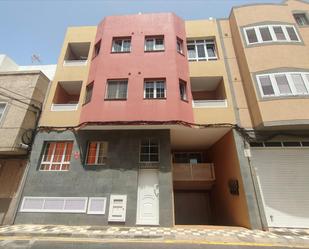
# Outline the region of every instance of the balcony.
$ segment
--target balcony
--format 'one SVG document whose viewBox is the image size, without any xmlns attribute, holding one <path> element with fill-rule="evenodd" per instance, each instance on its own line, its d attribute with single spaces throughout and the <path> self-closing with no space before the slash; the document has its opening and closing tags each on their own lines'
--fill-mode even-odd
<svg viewBox="0 0 309 249">
<path fill-rule="evenodd" d="M 181 188 L 190 189 L 210 189 L 215 182 L 215 178 L 214 165 L 211 163 L 198 163 L 194 164 L 186 163 L 173 163 L 173 180 L 175 189 L 183 189 Z"/>
<path fill-rule="evenodd" d="M 222 108 L 227 107 L 227 102 L 226 98 L 225 89 L 222 77 L 191 77 L 190 80 L 193 100 L 192 104 L 194 108 Z"/>
<path fill-rule="evenodd" d="M 64 66 L 83 66 L 87 65 L 89 51 L 90 49 L 90 43 L 88 42 L 85 42 L 81 43 L 69 43 L 67 49 L 64 60 L 63 65 Z"/>
<path fill-rule="evenodd" d="M 82 83 L 81 81 L 61 81 L 63 82 L 58 82 L 55 93 L 52 105 L 51 106 L 51 111 L 75 111 L 78 109 L 79 97 L 80 99 L 80 94 Z"/>
</svg>

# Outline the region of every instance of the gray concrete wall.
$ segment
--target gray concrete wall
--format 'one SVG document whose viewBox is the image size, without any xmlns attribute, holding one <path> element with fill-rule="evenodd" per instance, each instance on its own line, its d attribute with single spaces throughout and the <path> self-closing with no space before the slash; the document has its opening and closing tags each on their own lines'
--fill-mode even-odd
<svg viewBox="0 0 309 249">
<path fill-rule="evenodd" d="M 173 226 L 173 213 L 171 160 L 170 153 L 170 135 L 168 130 L 144 130 L 138 131 L 120 130 L 118 131 L 82 131 L 75 133 L 70 131 L 60 132 L 41 132 L 37 134 L 33 148 L 30 160 L 31 165 L 23 192 L 23 196 L 31 196 L 98 197 L 107 197 L 106 215 L 74 214 L 46 213 L 26 213 L 18 212 L 15 221 L 16 224 L 22 223 L 45 224 L 103 225 L 108 225 L 109 198 L 110 194 L 123 194 L 127 195 L 127 205 L 126 220 L 125 224 L 119 223 L 121 225 L 134 226 L 136 221 L 138 171 L 139 167 L 144 165 L 139 163 L 139 153 L 140 139 L 150 137 L 159 139 L 160 143 L 159 181 L 160 195 L 160 226 Z M 40 163 L 43 145 L 45 141 L 56 141 L 72 140 L 74 143 L 69 172 L 46 172 L 38 170 Z M 107 162 L 105 166 L 85 166 L 84 163 L 87 146 L 87 142 L 92 140 L 99 141 L 108 141 L 108 147 Z M 80 156 L 77 160 L 74 156 L 74 152 L 80 152 Z"/>
</svg>

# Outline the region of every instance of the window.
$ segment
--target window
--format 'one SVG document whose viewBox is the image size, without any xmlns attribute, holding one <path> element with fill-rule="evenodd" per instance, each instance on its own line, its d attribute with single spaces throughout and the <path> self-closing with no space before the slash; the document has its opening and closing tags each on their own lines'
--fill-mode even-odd
<svg viewBox="0 0 309 249">
<path fill-rule="evenodd" d="M 94 51 L 94 56 L 93 57 L 99 56 L 98 55 L 100 51 L 101 44 L 101 40 L 99 41 L 95 44 Z"/>
<path fill-rule="evenodd" d="M 304 81 L 301 75 L 302 74 L 300 74 L 294 73 L 296 74 L 291 74 L 292 80 L 294 83 L 296 90 L 297 93 L 300 94 L 308 94 L 308 90 L 307 89 Z M 307 78 L 309 75 L 309 74 L 307 74 Z"/>
<path fill-rule="evenodd" d="M 93 87 L 93 82 L 89 84 L 86 86 L 86 92 L 84 104 L 86 104 L 90 102 L 92 97 Z"/>
<path fill-rule="evenodd" d="M 263 41 L 271 41 L 272 39 L 270 32 L 268 27 L 260 27 L 259 30 Z"/>
<path fill-rule="evenodd" d="M 264 95 L 273 95 L 274 93 L 273 87 L 269 76 L 260 76 L 259 78 L 262 89 Z"/>
<path fill-rule="evenodd" d="M 299 36 L 298 35 L 294 26 L 290 25 L 264 25 L 262 26 L 257 26 L 244 28 L 246 41 L 248 45 L 253 44 L 265 43 L 276 42 L 300 42 Z"/>
<path fill-rule="evenodd" d="M 131 50 L 131 38 L 129 37 L 125 37 L 127 38 L 114 38 L 113 41 L 112 48 L 112 52 L 118 53 L 125 52 L 130 52 Z"/>
<path fill-rule="evenodd" d="M 47 142 L 44 147 L 44 151 L 40 167 L 41 172 L 42 171 L 68 171 L 69 169 L 72 150 L 73 146 L 73 142 Z"/>
<path fill-rule="evenodd" d="M 106 206 L 106 197 L 90 197 L 89 200 L 87 212 L 87 214 L 105 214 Z"/>
<path fill-rule="evenodd" d="M 154 139 L 144 139 L 141 141 L 140 148 L 140 162 L 148 163 L 155 162 L 159 162 L 159 144 L 158 140 Z"/>
<path fill-rule="evenodd" d="M 7 104 L 7 103 L 0 102 L 0 121 L 1 121 L 5 111 Z"/>
<path fill-rule="evenodd" d="M 288 27 L 286 28 L 291 41 L 298 41 L 298 37 L 297 35 L 294 27 Z"/>
<path fill-rule="evenodd" d="M 305 13 L 297 13 L 293 14 L 293 15 L 296 22 L 299 26 L 304 26 L 309 25 L 309 22 L 307 17 Z"/>
<path fill-rule="evenodd" d="M 106 99 L 126 99 L 127 97 L 127 85 L 128 81 L 126 80 L 108 80 L 107 85 L 107 92 Z"/>
<path fill-rule="evenodd" d="M 285 35 L 281 26 L 274 26 L 273 29 L 276 36 L 277 40 L 286 40 L 286 39 Z"/>
<path fill-rule="evenodd" d="M 198 61 L 213 60 L 217 60 L 216 49 L 214 40 L 191 40 L 187 42 L 188 55 L 189 61 Z"/>
<path fill-rule="evenodd" d="M 183 54 L 183 40 L 181 40 L 181 39 L 177 37 L 176 48 L 177 46 L 177 52 L 180 52 L 178 53 Z"/>
<path fill-rule="evenodd" d="M 87 197 L 24 197 L 22 203 L 20 210 L 20 212 L 41 212 L 66 213 L 85 213 L 87 209 L 87 205 L 88 199 Z"/>
<path fill-rule="evenodd" d="M 246 31 L 247 37 L 249 41 L 249 43 L 254 43 L 258 42 L 257 35 L 256 37 L 255 29 L 253 28 L 251 29 L 247 29 Z"/>
<path fill-rule="evenodd" d="M 103 141 L 93 141 L 88 143 L 87 155 L 86 164 L 89 165 L 97 165 L 104 164 L 106 163 L 107 155 L 108 143 Z"/>
<path fill-rule="evenodd" d="M 269 74 L 257 75 L 257 79 L 260 89 L 261 94 L 262 92 L 262 97 L 277 96 L 292 96 L 305 95 L 309 95 L 309 72 L 284 72 L 280 73 L 275 73 Z"/>
<path fill-rule="evenodd" d="M 181 100 L 187 100 L 187 96 L 186 83 L 185 81 L 180 80 L 179 82 L 179 86 L 180 96 Z"/>
<path fill-rule="evenodd" d="M 146 37 L 145 40 L 145 51 L 163 51 L 165 47 L 164 46 L 164 38 L 163 36 L 159 36 L 157 37 Z"/>
<path fill-rule="evenodd" d="M 285 74 L 277 74 L 276 76 L 275 74 L 275 79 L 277 83 L 277 84 L 280 94 L 284 95 L 288 95 L 291 94 L 291 91 L 287 78 Z"/>
<path fill-rule="evenodd" d="M 166 97 L 165 82 L 165 80 L 146 80 L 144 83 L 144 98 L 147 99 L 162 99 Z"/>
</svg>

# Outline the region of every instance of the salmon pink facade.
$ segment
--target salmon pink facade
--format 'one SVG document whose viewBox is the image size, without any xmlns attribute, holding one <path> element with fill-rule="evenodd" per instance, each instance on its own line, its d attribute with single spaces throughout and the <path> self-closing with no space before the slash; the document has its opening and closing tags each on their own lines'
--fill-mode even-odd
<svg viewBox="0 0 309 249">
<path fill-rule="evenodd" d="M 188 62 L 184 51 L 186 38 L 184 21 L 171 13 L 164 13 L 160 14 L 144 14 L 124 16 L 118 16 L 106 17 L 98 26 L 97 32 L 95 40 L 100 48 L 100 53 L 92 59 L 90 69 L 88 83 L 93 82 L 93 92 L 91 102 L 83 106 L 80 121 L 80 123 L 89 122 L 122 121 L 164 121 L 179 120 L 189 122 L 193 122 L 193 113 L 191 104 L 191 94 L 189 80 Z M 116 79 L 127 80 L 127 97 L 123 99 L 107 99 L 107 81 Z M 165 81 L 165 96 L 161 98 L 157 98 L 146 99 L 144 93 L 144 82 L 148 80 L 155 80 L 157 79 Z M 122 52 L 112 52 L 113 39 L 120 39 L 123 37 L 130 40 L 130 51 Z M 153 38 L 160 37 L 163 41 L 163 47 L 159 50 L 146 51 L 146 38 Z M 181 100 L 179 85 L 180 80 L 186 82 L 187 91 L 187 100 Z M 182 54 L 177 51 L 177 40 L 183 41 L 182 47 Z"/>
</svg>

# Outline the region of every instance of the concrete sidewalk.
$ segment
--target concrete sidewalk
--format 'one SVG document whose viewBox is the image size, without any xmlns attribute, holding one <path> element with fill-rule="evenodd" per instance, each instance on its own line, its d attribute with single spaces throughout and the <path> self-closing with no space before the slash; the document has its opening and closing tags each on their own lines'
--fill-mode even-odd
<svg viewBox="0 0 309 249">
<path fill-rule="evenodd" d="M 309 231 L 296 229 L 276 229 L 270 232 L 266 232 L 257 230 L 249 230 L 244 228 L 224 227 L 186 226 L 177 226 L 172 228 L 152 227 L 119 227 L 111 226 L 107 227 L 93 226 L 73 226 L 51 225 L 14 225 L 0 227 L 0 240 L 22 238 L 47 238 L 70 240 L 70 239 L 83 240 L 129 240 L 174 241 L 183 241 L 195 243 L 232 244 L 230 245 L 246 245 L 281 246 L 309 248 Z"/>
</svg>

